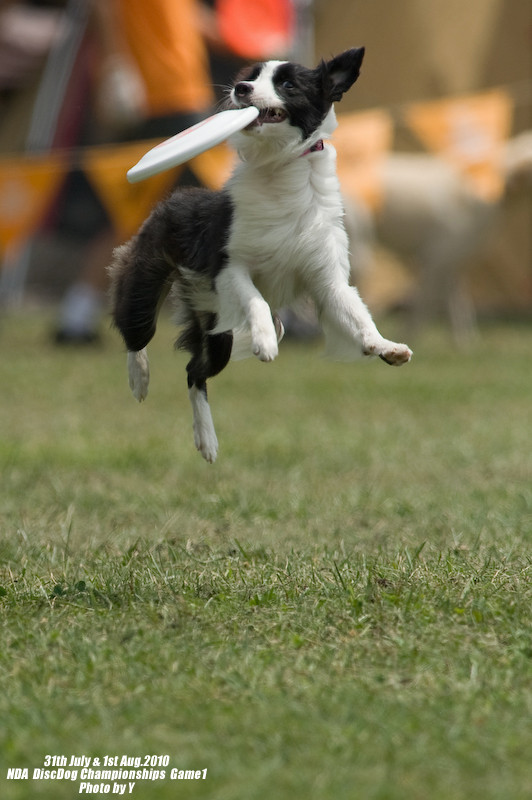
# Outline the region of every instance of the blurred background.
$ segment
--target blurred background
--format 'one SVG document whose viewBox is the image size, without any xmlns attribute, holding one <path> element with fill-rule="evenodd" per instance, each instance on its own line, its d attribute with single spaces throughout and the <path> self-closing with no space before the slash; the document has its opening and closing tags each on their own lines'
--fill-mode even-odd
<svg viewBox="0 0 532 800">
<path fill-rule="evenodd" d="M 212 0 L 36 0 L 21 2 L 0 1 L 0 311 L 44 306 L 56 308 L 52 339 L 59 345 L 98 344 L 106 327 L 106 267 L 113 247 L 133 234 L 154 203 L 175 185 L 220 186 L 229 174 L 233 156 L 222 146 L 183 167 L 131 187 L 124 173 L 151 146 L 219 109 L 234 74 L 248 61 L 287 57 L 310 66 L 353 45 L 367 47 L 361 79 L 337 108 L 339 123 L 335 143 L 352 249 L 353 278 L 374 313 L 400 313 L 412 330 L 442 318 L 457 344 L 465 344 L 476 335 L 478 317 L 518 316 L 532 319 L 532 4 L 521 0 L 402 0 Z M 293 329 L 307 335 L 312 326 Z"/>
</svg>

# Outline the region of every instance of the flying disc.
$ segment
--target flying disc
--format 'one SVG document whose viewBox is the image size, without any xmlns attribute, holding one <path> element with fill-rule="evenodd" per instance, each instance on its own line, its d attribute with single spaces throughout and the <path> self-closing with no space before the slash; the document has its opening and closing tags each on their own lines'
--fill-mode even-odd
<svg viewBox="0 0 532 800">
<path fill-rule="evenodd" d="M 189 160 L 224 141 L 230 136 L 252 123 L 259 116 L 259 111 L 254 105 L 245 108 L 226 110 L 214 115 L 179 133 L 148 151 L 127 173 L 127 178 L 130 183 L 138 182 L 161 172 L 177 166 Z"/>
</svg>

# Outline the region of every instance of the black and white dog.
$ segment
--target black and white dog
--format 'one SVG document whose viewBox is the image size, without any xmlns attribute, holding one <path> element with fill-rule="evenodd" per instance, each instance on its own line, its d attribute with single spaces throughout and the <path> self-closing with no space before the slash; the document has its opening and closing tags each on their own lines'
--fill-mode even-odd
<svg viewBox="0 0 532 800">
<path fill-rule="evenodd" d="M 261 111 L 256 121 L 232 138 L 241 161 L 226 186 L 219 192 L 202 189 L 180 189 L 156 207 L 136 236 L 115 251 L 111 274 L 114 321 L 127 345 L 130 388 L 138 402 L 147 397 L 149 377 L 148 359 L 145 348 L 155 333 L 158 310 L 171 288 L 177 307 L 177 322 L 184 327 L 176 345 L 192 354 L 187 369 L 196 448 L 209 463 L 216 459 L 218 444 L 207 399 L 206 380 L 220 372 L 247 338 L 249 351 L 265 362 L 275 359 L 284 330 L 275 312 L 305 293 L 314 301 L 325 336 L 328 356 L 344 359 L 377 355 L 392 366 L 408 362 L 412 354 L 408 346 L 383 339 L 355 288 L 349 285 L 348 241 L 343 223 L 343 208 L 335 166 L 335 150 L 325 142 L 337 125 L 333 106 L 358 78 L 365 49 L 356 47 L 311 70 L 290 62 L 269 61 L 246 68 L 238 77 L 230 95 L 229 107 L 255 106 Z"/>
</svg>

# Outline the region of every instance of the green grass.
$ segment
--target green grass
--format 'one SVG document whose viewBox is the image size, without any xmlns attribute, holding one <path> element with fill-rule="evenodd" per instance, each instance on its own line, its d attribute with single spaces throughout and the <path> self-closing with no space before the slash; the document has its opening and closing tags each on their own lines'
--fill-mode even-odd
<svg viewBox="0 0 532 800">
<path fill-rule="evenodd" d="M 532 328 L 508 325 L 487 328 L 472 353 L 458 355 L 437 332 L 418 345 L 413 363 L 399 370 L 375 363 L 340 365 L 321 360 L 318 348 L 285 344 L 276 363 L 237 362 L 211 383 L 210 397 L 221 448 L 216 465 L 206 465 L 194 449 L 182 358 L 171 351 L 173 331 L 165 321 L 150 349 L 152 380 L 148 402 L 135 405 L 127 386 L 124 355 L 117 337 L 109 333 L 103 351 L 56 351 L 45 343 L 46 319 L 28 315 L 6 319 L 2 332 L 0 427 L 0 796 L 5 799 L 77 797 L 80 782 L 6 780 L 7 767 L 42 767 L 45 755 L 170 755 L 169 768 L 208 769 L 207 780 L 136 782 L 133 797 L 217 800 L 366 800 L 515 799 L 531 797 L 532 770 Z"/>
</svg>

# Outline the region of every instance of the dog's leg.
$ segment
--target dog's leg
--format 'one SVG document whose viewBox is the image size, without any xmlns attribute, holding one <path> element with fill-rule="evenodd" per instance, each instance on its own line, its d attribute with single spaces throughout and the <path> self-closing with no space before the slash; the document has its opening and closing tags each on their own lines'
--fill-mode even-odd
<svg viewBox="0 0 532 800">
<path fill-rule="evenodd" d="M 194 442 L 197 449 L 206 461 L 213 464 L 217 456 L 218 446 L 218 442 L 207 397 L 207 389 L 205 381 L 203 384 L 195 384 L 189 385 L 189 398 L 191 403 L 193 414 L 193 420 Z"/>
<path fill-rule="evenodd" d="M 243 313 L 250 328 L 252 343 L 252 351 L 261 361 L 270 362 L 278 355 L 278 335 L 271 310 L 269 306 L 253 283 L 247 269 L 236 265 L 230 265 L 221 272 L 216 281 L 216 287 L 219 300 L 219 313 L 215 333 L 239 327 L 242 321 Z M 280 328 L 279 337 L 282 337 Z"/>
<path fill-rule="evenodd" d="M 326 337 L 328 353 L 333 357 L 348 358 L 358 353 L 367 356 L 378 356 L 388 364 L 398 366 L 408 362 L 413 352 L 404 344 L 392 342 L 382 337 L 373 321 L 367 308 L 361 299 L 355 287 L 339 282 L 330 287 L 324 297 L 318 300 L 317 304 L 320 311 L 320 318 Z"/>
<path fill-rule="evenodd" d="M 187 366 L 187 380 L 190 400 L 193 413 L 193 426 L 195 446 L 208 463 L 213 463 L 217 457 L 218 444 L 207 396 L 207 379 L 214 376 L 223 370 L 230 358 L 233 338 L 231 333 L 210 334 L 214 318 L 213 314 L 206 317 L 194 316 L 178 341 L 178 347 L 189 351 L 193 355 Z"/>
</svg>

